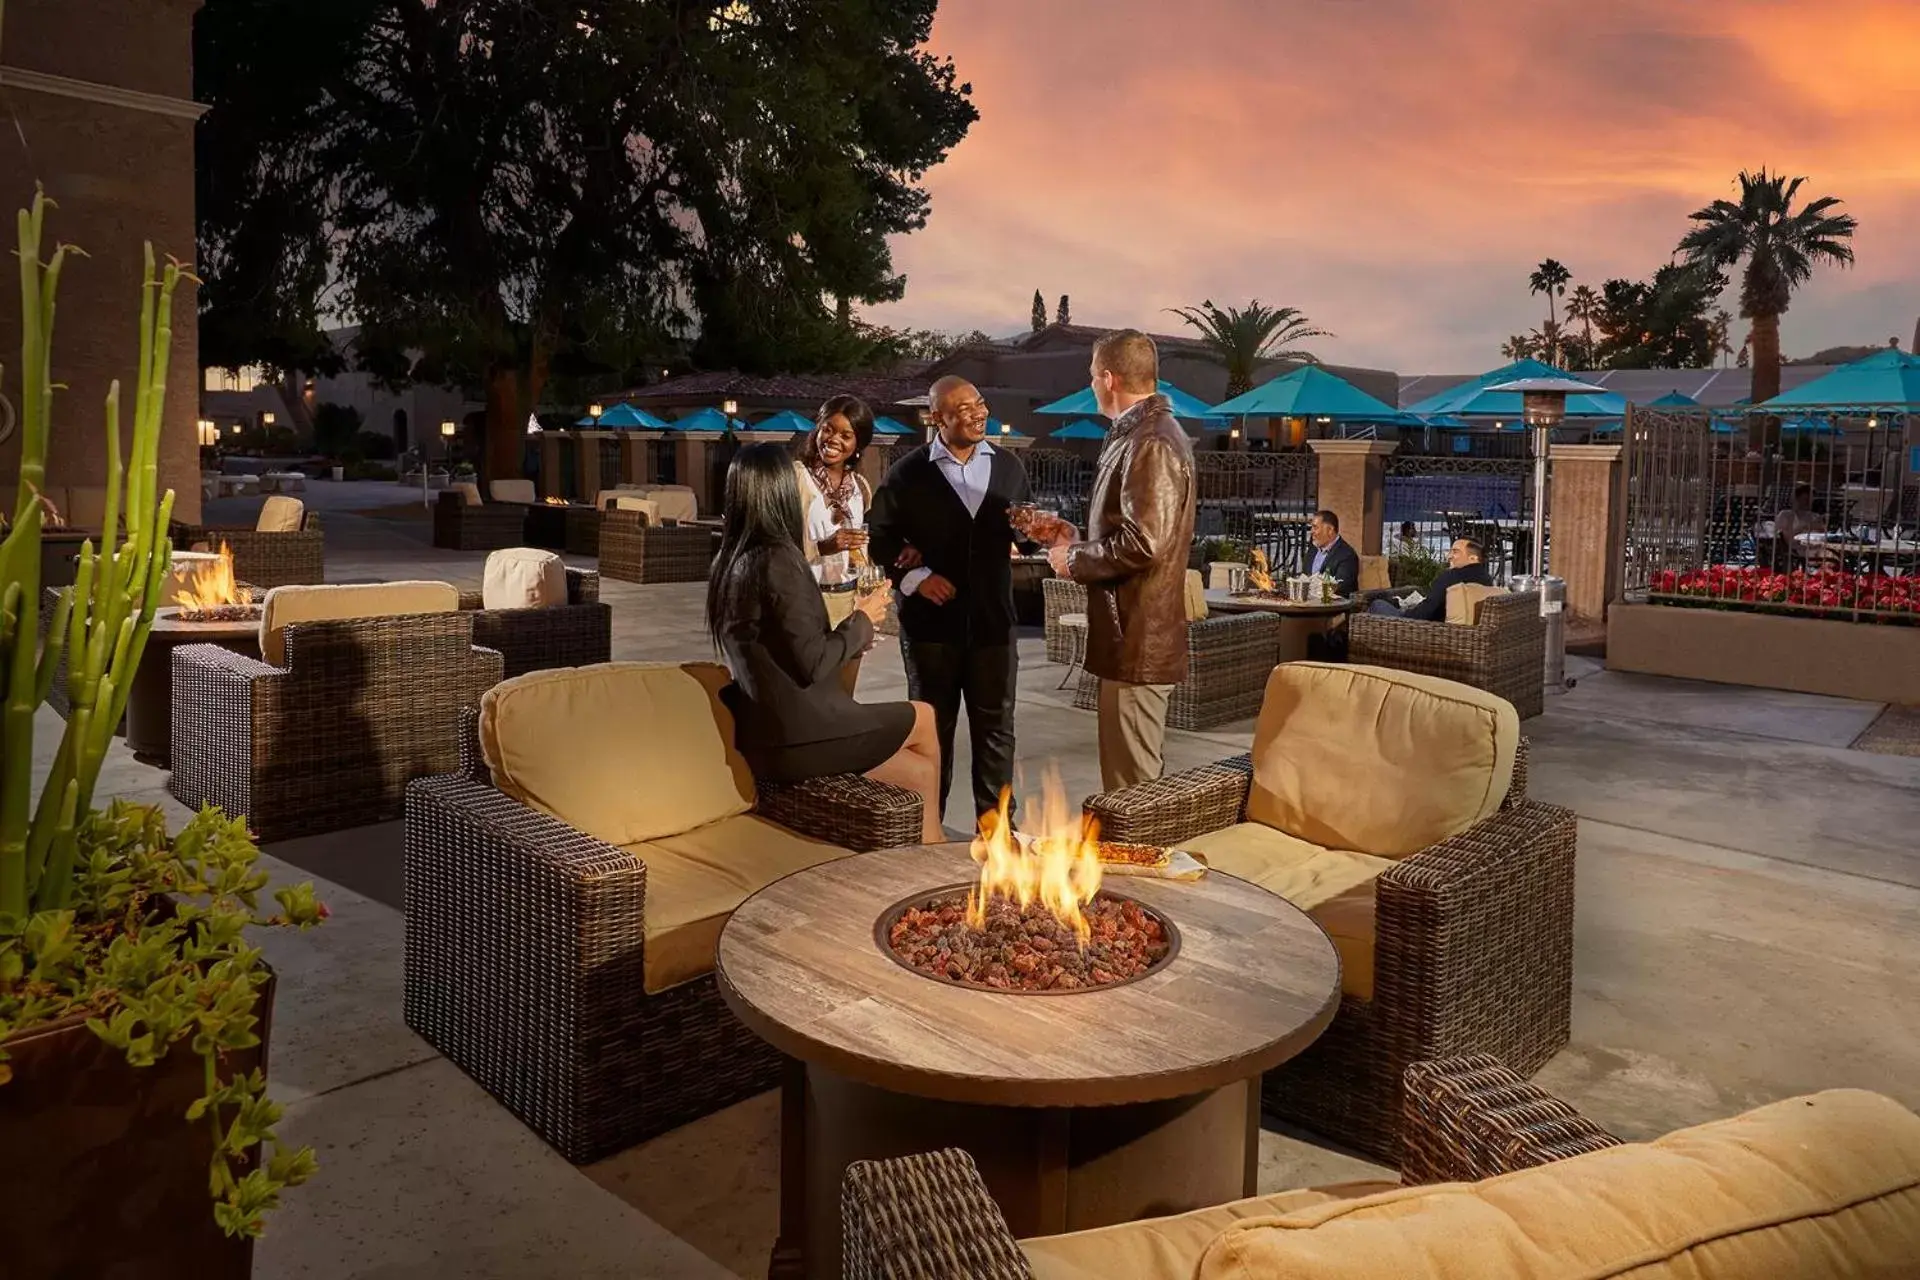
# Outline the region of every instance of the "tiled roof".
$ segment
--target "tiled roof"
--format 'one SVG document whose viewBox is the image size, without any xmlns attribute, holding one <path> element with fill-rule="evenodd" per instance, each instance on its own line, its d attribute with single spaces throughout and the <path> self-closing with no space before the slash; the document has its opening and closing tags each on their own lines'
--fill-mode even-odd
<svg viewBox="0 0 1920 1280">
<path fill-rule="evenodd" d="M 776 375 L 762 376 L 725 372 L 703 372 L 678 376 L 656 384 L 627 389 L 604 398 L 610 403 L 628 401 L 641 404 L 693 399 L 754 399 L 796 401 L 816 404 L 835 394 L 853 394 L 878 407 L 893 406 L 925 393 L 926 387 L 921 380 L 860 375 L 834 376 Z"/>
<path fill-rule="evenodd" d="M 1101 337 L 1122 326 L 1106 327 L 1056 323 L 1031 333 L 1019 341 L 1021 346 L 1030 346 L 1051 334 L 1084 341 L 1090 346 Z M 1189 335 L 1149 333 L 1156 345 L 1162 348 L 1173 347 L 1179 349 L 1206 349 L 1207 345 L 1202 339 Z"/>
</svg>

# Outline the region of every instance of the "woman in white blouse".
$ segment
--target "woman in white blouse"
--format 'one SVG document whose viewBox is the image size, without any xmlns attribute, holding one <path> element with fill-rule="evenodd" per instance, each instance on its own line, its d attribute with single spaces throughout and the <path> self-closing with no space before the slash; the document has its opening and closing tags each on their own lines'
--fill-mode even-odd
<svg viewBox="0 0 1920 1280">
<path fill-rule="evenodd" d="M 816 425 L 803 442 L 795 466 L 803 513 L 806 557 L 822 592 L 830 623 L 837 626 L 855 609 L 860 562 L 867 542 L 866 515 L 872 496 L 869 484 L 857 471 L 859 455 L 873 439 L 873 415 L 865 403 L 852 395 L 836 395 L 821 405 L 816 415 Z M 860 662 L 856 657 L 841 668 L 841 682 L 850 695 L 855 688 Z"/>
</svg>

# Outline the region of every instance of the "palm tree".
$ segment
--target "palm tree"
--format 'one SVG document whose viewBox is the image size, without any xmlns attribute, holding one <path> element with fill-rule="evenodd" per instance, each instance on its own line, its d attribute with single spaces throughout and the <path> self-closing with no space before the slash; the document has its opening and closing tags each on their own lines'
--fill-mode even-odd
<svg viewBox="0 0 1920 1280">
<path fill-rule="evenodd" d="M 1709 339 L 1712 347 L 1712 356 L 1719 360 L 1722 368 L 1726 368 L 1726 357 L 1735 355 L 1735 349 L 1730 342 L 1732 315 L 1723 308 L 1716 311 L 1708 326 Z"/>
<path fill-rule="evenodd" d="M 1571 273 L 1565 266 L 1556 260 L 1550 258 L 1542 261 L 1529 278 L 1530 293 L 1545 293 L 1549 302 L 1549 322 L 1557 325 L 1556 296 L 1564 294 L 1566 285 L 1571 279 Z M 1547 350 L 1548 363 L 1558 364 L 1557 337 L 1556 346 Z"/>
<path fill-rule="evenodd" d="M 1196 308 L 1168 308 L 1200 333 L 1212 357 L 1227 369 L 1226 399 L 1230 399 L 1251 389 L 1257 364 L 1264 360 L 1286 360 L 1318 364 L 1317 356 L 1291 345 L 1312 338 L 1335 336 L 1312 325 L 1304 314 L 1292 307 L 1267 307 L 1255 299 L 1243 308 L 1219 308 L 1209 299 Z"/>
<path fill-rule="evenodd" d="M 1503 343 L 1500 349 L 1501 356 L 1510 361 L 1531 358 L 1535 350 L 1533 337 L 1525 334 L 1510 335 Z"/>
<path fill-rule="evenodd" d="M 1592 323 L 1602 307 L 1601 297 L 1591 286 L 1583 284 L 1575 288 L 1568 299 L 1567 316 L 1569 321 L 1580 323 L 1583 327 L 1584 348 L 1590 361 L 1594 350 Z"/>
<path fill-rule="evenodd" d="M 1747 265 L 1741 280 L 1739 314 L 1751 321 L 1752 370 L 1751 401 L 1757 405 L 1780 394 L 1780 321 L 1790 303 L 1792 291 L 1809 280 L 1817 263 L 1849 266 L 1855 261 L 1851 241 L 1858 224 L 1852 215 L 1830 212 L 1842 202 L 1830 196 L 1814 200 L 1795 212 L 1792 205 L 1806 179 L 1771 174 L 1763 168 L 1758 174 L 1741 171 L 1739 201 L 1718 200 L 1689 216 L 1695 226 L 1680 240 L 1677 251 L 1688 265 L 1703 271 L 1731 270 L 1744 259 Z"/>
<path fill-rule="evenodd" d="M 1545 353 L 1549 364 L 1557 364 L 1563 336 L 1560 326 L 1557 321 L 1549 319 L 1527 337 L 1533 351 L 1537 353 Z"/>
</svg>

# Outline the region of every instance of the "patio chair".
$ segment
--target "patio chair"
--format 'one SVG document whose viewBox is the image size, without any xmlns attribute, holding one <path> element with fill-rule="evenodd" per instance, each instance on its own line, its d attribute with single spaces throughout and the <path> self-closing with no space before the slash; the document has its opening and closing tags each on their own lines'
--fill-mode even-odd
<svg viewBox="0 0 1920 1280">
<path fill-rule="evenodd" d="M 1397 1159 L 1400 1075 L 1414 1060 L 1488 1051 L 1529 1074 L 1569 1039 L 1575 834 L 1573 813 L 1526 799 L 1526 747 L 1512 706 L 1502 698 L 1450 681 L 1377 667 L 1294 661 L 1273 670 L 1250 753 L 1087 800 L 1105 839 L 1187 849 L 1206 857 L 1215 869 L 1260 883 L 1308 912 L 1331 935 L 1342 958 L 1342 1004 L 1331 1028 L 1304 1053 L 1266 1078 L 1266 1109 L 1385 1161 Z"/>
<path fill-rule="evenodd" d="M 710 526 L 666 522 L 657 515 L 658 506 L 650 499 L 615 495 L 613 508 L 599 514 L 598 547 L 600 570 L 605 577 L 636 583 L 698 582 L 707 580 L 720 535 Z"/>
<path fill-rule="evenodd" d="M 399 818 L 406 784 L 416 777 L 449 772 L 458 764 L 458 714 L 502 678 L 502 657 L 473 643 L 476 614 L 460 612 L 458 590 L 446 583 L 402 582 L 385 584 L 281 587 L 267 593 L 261 626 L 262 661 L 213 645 L 186 645 L 173 650 L 170 792 L 190 809 L 211 803 L 244 818 L 264 842 Z"/>
<path fill-rule="evenodd" d="M 958 1148 L 850 1165 L 841 1182 L 847 1280 L 1106 1280 L 1240 1280 L 1251 1276 L 1375 1280 L 1444 1275 L 1504 1280 L 1574 1274 L 1698 1280 L 1906 1275 L 1920 1251 L 1920 1118 L 1893 1099 L 1860 1090 L 1833 1090 L 1780 1101 L 1641 1144 L 1625 1144 L 1565 1103 L 1484 1055 L 1411 1064 L 1404 1074 L 1406 1156 L 1400 1183 L 1358 1183 L 1289 1190 L 1184 1213 L 1059 1235 L 1015 1240 L 972 1158 Z"/>
<path fill-rule="evenodd" d="M 611 660 L 611 607 L 599 600 L 599 575 L 596 571 L 567 567 L 552 553 L 530 548 L 514 548 L 494 552 L 489 557 L 483 590 L 461 592 L 460 608 L 473 616 L 473 644 L 502 654 L 505 679 L 536 670 L 601 664 Z"/>
<path fill-rule="evenodd" d="M 169 531 L 174 547 L 181 550 L 219 551 L 223 544 L 232 551 L 235 577 L 263 589 L 289 585 L 321 584 L 324 580 L 324 541 L 319 514 L 306 509 L 300 499 L 278 495 L 267 498 L 254 527 L 192 525 L 176 522 Z"/>
<path fill-rule="evenodd" d="M 526 507 L 518 503 L 481 501 L 477 485 L 462 483 L 441 491 L 433 510 L 433 544 L 436 548 L 468 551 L 492 550 L 524 545 Z"/>
<path fill-rule="evenodd" d="M 1349 619 L 1349 660 L 1355 663 L 1392 668 L 1449 679 L 1500 695 L 1512 703 L 1522 719 L 1535 717 L 1544 711 L 1545 647 L 1546 630 L 1537 592 L 1476 594 L 1457 586 L 1448 596 L 1449 622 L 1430 622 L 1359 612 Z"/>
<path fill-rule="evenodd" d="M 793 786 L 756 786 L 732 746 L 732 722 L 718 694 L 730 676 L 714 664 L 613 664 L 524 676 L 496 687 L 467 719 L 460 773 L 413 783 L 406 815 L 405 1020 L 570 1161 L 589 1162 L 773 1087 L 781 1076 L 782 1056 L 733 1018 L 718 992 L 712 968 L 718 933 L 734 908 L 771 880 L 831 857 L 918 842 L 923 804 L 916 794 L 857 776 L 821 778 Z"/>
</svg>

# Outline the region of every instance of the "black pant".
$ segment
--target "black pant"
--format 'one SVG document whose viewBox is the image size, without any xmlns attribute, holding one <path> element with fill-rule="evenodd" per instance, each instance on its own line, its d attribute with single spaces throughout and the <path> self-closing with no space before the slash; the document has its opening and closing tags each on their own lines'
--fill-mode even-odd
<svg viewBox="0 0 1920 1280">
<path fill-rule="evenodd" d="M 952 778 L 953 746 L 959 712 L 964 699 L 970 730 L 973 801 L 976 816 L 997 806 L 1002 788 L 1011 783 L 1014 752 L 1014 708 L 1017 680 L 1017 649 L 1012 643 L 984 648 L 962 644 L 911 642 L 901 637 L 910 697 L 933 706 L 942 755 L 940 802 L 944 816 Z"/>
</svg>

